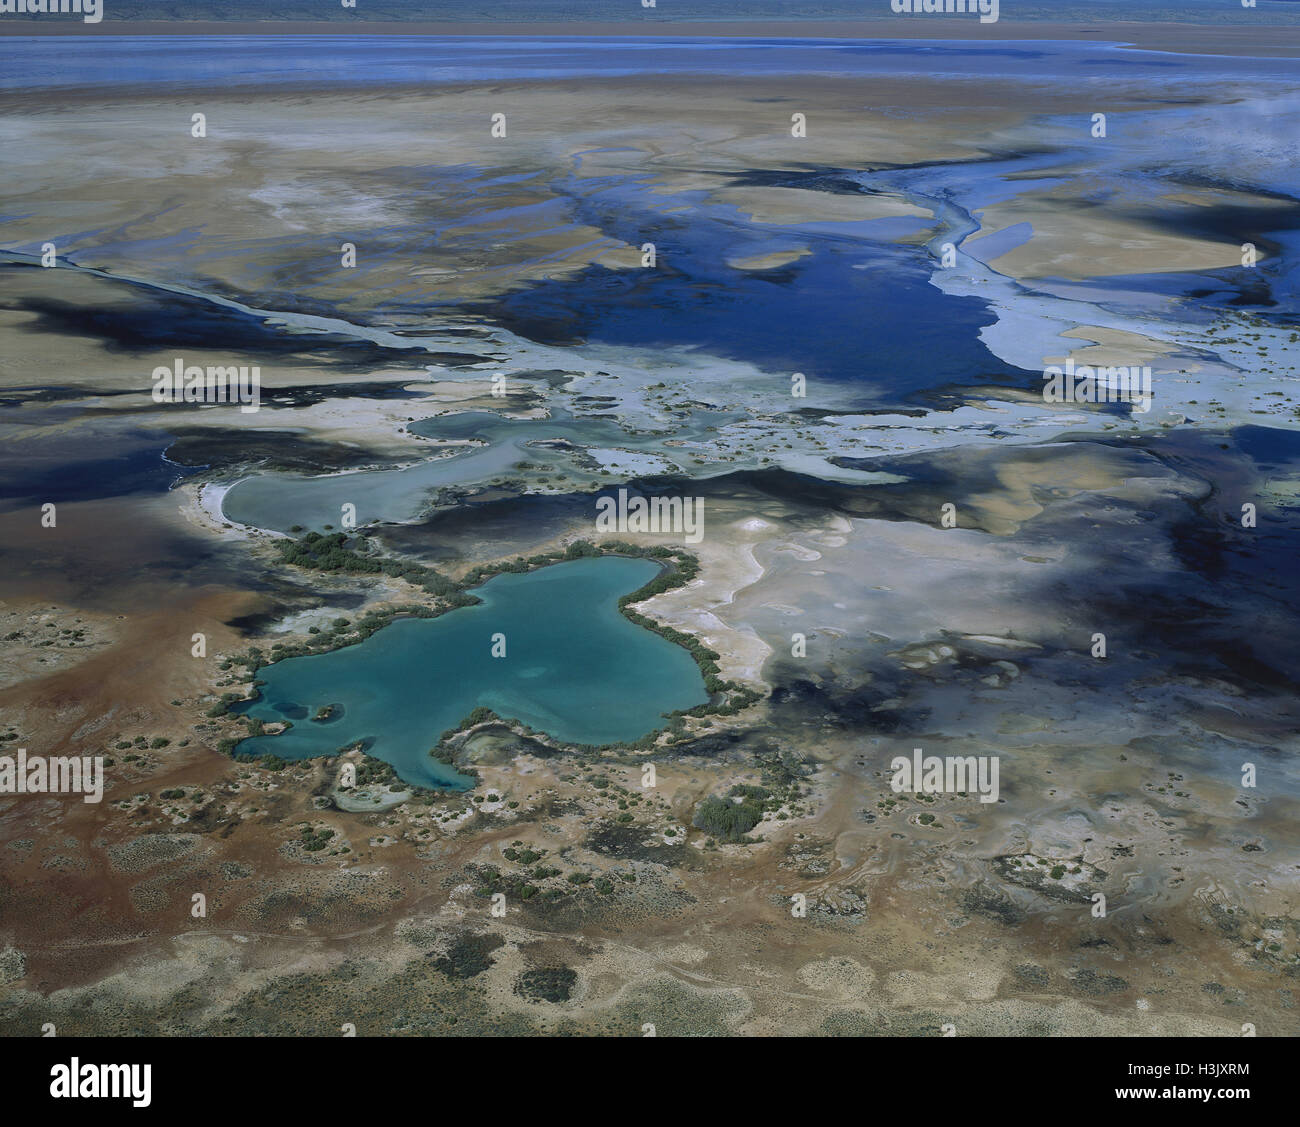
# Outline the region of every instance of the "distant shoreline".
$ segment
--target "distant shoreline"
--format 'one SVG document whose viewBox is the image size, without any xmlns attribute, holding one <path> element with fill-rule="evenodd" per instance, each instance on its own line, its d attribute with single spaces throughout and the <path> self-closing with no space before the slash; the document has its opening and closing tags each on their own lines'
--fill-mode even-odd
<svg viewBox="0 0 1300 1127">
<path fill-rule="evenodd" d="M 525 23 L 500 21 L 378 22 L 325 21 L 307 22 L 263 21 L 108 21 L 88 25 L 72 15 L 35 20 L 0 20 L 0 37 L 63 36 L 264 35 L 501 37 L 768 38 L 907 40 L 1037 41 L 1046 40 L 1117 42 L 1143 49 L 1195 54 L 1300 57 L 1300 25 L 1207 25 L 1175 23 L 1004 21 L 985 26 L 969 18 L 893 17 L 855 20 L 751 21 L 666 21 L 654 19 L 599 22 L 586 21 Z"/>
</svg>

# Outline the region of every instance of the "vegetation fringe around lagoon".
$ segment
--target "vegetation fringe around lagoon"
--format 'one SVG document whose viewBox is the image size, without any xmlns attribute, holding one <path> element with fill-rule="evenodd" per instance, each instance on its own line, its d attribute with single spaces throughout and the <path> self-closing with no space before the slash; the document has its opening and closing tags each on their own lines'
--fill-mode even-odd
<svg viewBox="0 0 1300 1127">
<path fill-rule="evenodd" d="M 609 555 L 648 559 L 661 565 L 661 571 L 640 588 L 618 598 L 618 610 L 628 620 L 689 651 L 700 670 L 710 700 L 692 708 L 665 714 L 665 724 L 634 741 L 595 746 L 556 741 L 516 719 L 504 719 L 482 706 L 471 711 L 461 723 L 441 734 L 429 755 L 456 767 L 447 743 L 454 735 L 489 721 L 508 725 L 525 735 L 580 752 L 606 752 L 619 749 L 646 750 L 656 745 L 665 727 L 674 733 L 668 743 L 689 741 L 684 716 L 734 715 L 763 697 L 760 692 L 720 677 L 719 654 L 690 634 L 661 623 L 633 609 L 633 605 L 687 584 L 699 574 L 699 559 L 681 547 L 641 546 L 622 541 L 574 541 L 563 549 L 481 565 L 456 580 L 422 564 L 384 556 L 374 549 L 365 533 L 307 533 L 297 540 L 277 540 L 275 548 L 284 564 L 329 574 L 385 576 L 402 580 L 437 598 L 436 605 L 402 604 L 367 612 L 354 621 L 341 616 L 327 629 L 309 627 L 310 640 L 304 643 L 275 643 L 268 654 L 256 645 L 222 663 L 222 670 L 244 665 L 251 691 L 246 697 L 229 691 L 204 714 L 211 720 L 238 714 L 238 707 L 259 699 L 262 682 L 256 676 L 261 667 L 293 657 L 326 653 L 362 642 L 398 617 L 432 618 L 482 601 L 470 592 L 501 573 L 524 573 L 563 562 Z M 218 749 L 229 755 L 245 736 L 221 738 Z M 263 734 L 261 720 L 242 716 L 250 737 Z M 255 759 L 277 768 L 286 762 L 271 754 Z M 283 731 L 293 725 L 286 719 Z"/>
</svg>

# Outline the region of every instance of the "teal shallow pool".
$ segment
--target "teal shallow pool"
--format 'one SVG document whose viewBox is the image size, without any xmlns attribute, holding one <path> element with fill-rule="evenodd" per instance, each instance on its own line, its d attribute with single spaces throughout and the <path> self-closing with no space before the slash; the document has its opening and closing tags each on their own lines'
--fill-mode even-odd
<svg viewBox="0 0 1300 1127">
<path fill-rule="evenodd" d="M 439 735 L 481 705 L 563 740 L 591 744 L 633 741 L 664 724 L 663 714 L 703 703 L 708 699 L 698 667 L 688 652 L 623 617 L 616 604 L 621 596 L 642 586 L 659 571 L 650 560 L 609 556 L 561 563 L 528 573 L 498 575 L 474 591 L 484 602 L 433 619 L 398 619 L 359 644 L 323 654 L 288 659 L 261 669 L 261 696 L 246 712 L 266 722 L 290 719 L 295 726 L 284 734 L 246 739 L 236 749 L 240 755 L 274 754 L 288 760 L 330 754 L 364 739 L 368 753 L 389 763 L 408 783 L 446 788 L 468 785 L 466 778 L 428 756 Z M 505 657 L 493 657 L 494 635 L 504 635 Z M 313 719 L 324 706 L 334 706 L 328 721 Z"/>
</svg>

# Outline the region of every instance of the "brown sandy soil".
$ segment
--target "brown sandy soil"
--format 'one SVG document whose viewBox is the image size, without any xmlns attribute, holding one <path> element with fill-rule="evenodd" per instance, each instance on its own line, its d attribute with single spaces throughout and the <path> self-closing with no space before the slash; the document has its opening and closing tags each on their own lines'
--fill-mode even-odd
<svg viewBox="0 0 1300 1127">
<path fill-rule="evenodd" d="M 1208 271 L 1241 265 L 1241 243 L 1216 242 L 1182 233 L 1158 230 L 1149 219 L 1156 211 L 1174 204 L 1190 210 L 1209 205 L 1210 197 L 1195 197 L 1181 191 L 1163 196 L 1158 204 L 1132 205 L 1123 215 L 1105 214 L 1089 206 L 1091 189 L 1085 177 L 1065 187 L 1024 195 L 979 211 L 981 231 L 967 243 L 972 252 L 979 256 L 981 241 L 1011 226 L 1028 223 L 1034 234 L 1018 247 L 989 261 L 997 272 L 1016 278 L 1054 277 L 1075 279 L 1124 274 Z M 1215 200 L 1220 204 L 1286 209 L 1286 202 L 1229 191 Z"/>
<path fill-rule="evenodd" d="M 966 1034 L 1143 1033 L 1234 1035 L 1244 1019 L 1280 1034 L 1288 1025 L 1284 963 L 1242 941 L 1257 933 L 1290 952 L 1297 940 L 1287 920 L 1243 913 L 1237 888 L 1192 866 L 1156 901 L 1131 895 L 1151 859 L 1170 847 L 1150 799 L 1132 800 L 1123 830 L 1100 828 L 1085 836 L 1061 826 L 989 836 L 985 810 L 973 800 L 943 799 L 932 829 L 915 822 L 914 802 L 870 825 L 862 816 L 891 792 L 862 762 L 856 742 L 832 741 L 822 752 L 835 787 L 821 786 L 815 812 L 752 846 L 709 849 L 698 830 L 685 847 L 667 845 L 659 830 L 707 791 L 753 775 L 697 760 L 663 764 L 654 801 L 637 809 L 637 833 L 589 846 L 615 805 L 556 763 L 519 756 L 510 768 L 484 770 L 484 791 L 518 803 L 444 832 L 436 812 L 466 799 L 369 815 L 341 815 L 318 805 L 333 768 L 321 763 L 274 773 L 173 752 L 123 773 L 103 808 L 46 801 L 17 822 L 12 800 L 0 818 L 8 942 L 8 965 L 21 967 L 1 997 L 5 1031 L 19 1035 L 51 1019 L 61 1032 L 323 1033 L 350 1019 L 366 1034 L 572 1030 L 636 1034 L 647 1020 L 660 1032 L 933 1034 L 947 1021 Z M 567 891 L 548 905 L 508 897 L 505 918 L 494 918 L 481 885 L 481 865 L 516 871 L 502 850 L 536 850 L 545 865 L 613 880 L 608 893 L 553 877 L 538 883 Z M 993 852 L 1088 865 L 1089 884 L 1013 880 L 987 858 Z M 574 972 L 569 999 L 538 1002 L 519 992 L 525 970 L 560 966 Z M 323 852 L 302 851 L 302 825 L 335 831 Z M 1086 898 L 1096 883 L 1110 895 L 1111 915 L 1094 921 Z M 461 966 L 469 937 L 489 937 L 485 965 Z M 614 767 L 599 772 L 637 795 L 639 770 Z M 1148 765 L 1128 767 L 1136 794 L 1159 779 Z M 1192 803 L 1224 810 L 1228 796 L 1203 793 Z M 195 891 L 207 896 L 207 918 L 190 915 Z M 807 897 L 807 917 L 790 913 L 795 893 Z M 61 838 L 47 837 L 40 820 L 61 825 Z"/>
<path fill-rule="evenodd" d="M 904 94 L 888 82 L 777 78 L 729 82 L 724 102 L 707 78 L 654 82 L 519 83 L 480 89 L 387 88 L 380 93 L 331 89 L 202 93 L 208 137 L 189 138 L 189 118 L 151 94 L 63 95 L 58 104 L 10 121 L 40 141 L 46 160 L 16 167 L 5 187 L 23 211 L 5 227 L 8 245 L 54 243 L 78 264 L 148 281 L 235 293 L 251 304 L 319 298 L 363 321 L 388 303 L 400 309 L 495 296 L 506 278 L 512 286 L 576 272 L 592 262 L 631 268 L 640 262 L 639 248 L 564 219 L 552 178 L 572 173 L 580 155 L 583 176 L 633 172 L 649 176 L 666 203 L 681 191 L 723 191 L 724 201 L 770 222 L 927 216 L 899 200 L 866 196 L 854 199 L 792 189 L 729 186 L 736 175 L 758 168 L 858 167 L 983 156 L 978 138 L 1012 127 L 1024 117 L 1024 90 L 1011 83 L 980 83 L 979 110 L 969 109 L 960 84 L 927 84 Z M 421 230 L 432 209 L 451 234 L 433 245 L 368 260 L 363 284 L 339 263 L 340 232 L 383 226 Z M 25 272 L 5 284 L 61 303 L 138 301 L 105 281 L 53 272 L 45 280 Z M 116 373 L 144 388 L 154 363 L 171 363 L 176 350 L 165 356 L 104 357 L 104 387 L 117 387 Z M 392 165 L 392 148 L 430 155 L 439 168 L 483 168 L 416 183 Z M 304 357 L 262 362 L 264 380 L 285 386 L 303 382 L 314 366 Z M 48 174 L 66 160 L 96 170 L 96 192 Z M 1046 87 L 1034 104 L 1042 112 L 1076 105 L 1077 94 Z M 500 165 L 538 170 L 536 175 L 504 185 L 489 183 Z M 490 140 L 487 124 L 496 111 L 508 114 L 509 138 Z M 790 138 L 791 113 L 809 113 L 809 136 Z M 41 367 L 18 346 L 14 379 Z M 1117 112 L 1143 92 L 1116 88 L 1111 103 Z M 716 110 L 703 120 L 688 112 L 706 92 Z M 96 231 L 68 246 L 64 235 L 74 214 L 80 231 Z M 169 177 L 185 182 L 185 193 L 159 192 Z M 84 383 L 78 366 L 66 365 L 62 382 Z M 176 240 L 176 230 L 202 230 L 202 242 Z M 32 315 L 10 311 L 6 319 L 20 331 Z M 230 363 L 191 352 L 188 363 Z M 399 380 L 404 373 L 378 371 L 366 378 Z M 374 131 L 374 113 L 382 106 L 386 128 Z M 300 139 L 291 148 L 276 143 L 284 135 Z M 534 208 L 521 230 L 519 208 Z M 632 129 L 640 139 L 635 149 L 626 147 Z"/>
<path fill-rule="evenodd" d="M 1296 805 L 1175 770 L 1128 713 L 1089 714 L 1086 737 L 1069 737 L 1070 771 L 1060 770 L 1062 720 L 1041 684 L 987 715 L 994 727 L 953 743 L 915 727 L 898 739 L 884 718 L 905 705 L 869 688 L 881 718 L 847 726 L 812 703 L 791 717 L 761 703 L 725 724 L 693 725 L 702 737 L 641 755 L 561 756 L 490 727 L 472 738 L 480 785 L 470 794 L 435 794 L 375 813 L 347 813 L 336 806 L 339 758 L 270 769 L 233 762 L 210 749 L 220 729 L 201 715 L 221 679 L 216 664 L 237 635 L 214 629 L 207 662 L 185 654 L 191 624 L 232 614 L 236 596 L 179 587 L 143 613 L 146 585 L 117 588 L 115 602 L 132 611 L 111 651 L 6 693 L 5 714 L 37 744 L 113 757 L 101 806 L 66 797 L 0 797 L 1 1030 L 22 1035 L 52 1020 L 61 1033 L 327 1033 L 350 1020 L 364 1033 L 606 1032 L 735 1033 L 935 1034 L 947 1022 L 964 1034 L 1235 1034 L 1247 1020 L 1267 1035 L 1291 1024 L 1300 930 L 1293 911 Z M 753 494 L 715 500 L 700 590 L 651 600 L 648 612 L 697 629 L 733 663 L 744 660 L 743 635 L 775 647 L 786 622 L 807 633 L 809 684 L 859 676 L 834 652 L 835 634 L 865 614 L 879 653 L 909 672 L 913 692 L 942 694 L 954 652 L 986 651 L 978 694 L 1014 693 L 1059 626 L 1054 609 L 1022 598 L 1013 576 L 1069 567 L 1068 555 L 1030 558 L 1008 535 L 1083 497 L 1149 507 L 1189 485 L 1132 455 L 1079 447 L 1071 467 L 1024 452 L 989 475 L 960 508 L 1000 527 L 1001 537 L 936 527 L 918 515 L 938 505 L 919 492 L 915 522 L 828 515 Z M 920 741 L 928 754 L 1002 754 L 1003 804 L 950 795 L 927 801 L 889 789 L 887 761 Z M 769 786 L 780 800 L 744 846 L 719 843 L 691 825 L 699 801 L 739 783 Z M 506 916 L 491 915 L 492 888 L 505 890 Z M 167 747 L 139 749 L 137 736 L 171 738 Z M 1093 892 L 1106 894 L 1106 918 L 1091 915 Z M 642 787 L 645 761 L 656 764 L 655 787 Z M 191 914 L 196 892 L 206 897 L 206 917 Z"/>
</svg>

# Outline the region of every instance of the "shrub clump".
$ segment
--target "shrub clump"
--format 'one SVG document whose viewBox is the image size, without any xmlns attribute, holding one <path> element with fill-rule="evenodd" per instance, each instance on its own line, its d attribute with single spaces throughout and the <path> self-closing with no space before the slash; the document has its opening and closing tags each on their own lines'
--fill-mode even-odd
<svg viewBox="0 0 1300 1127">
<path fill-rule="evenodd" d="M 738 802 L 712 795 L 706 797 L 696 808 L 693 824 L 714 838 L 729 843 L 738 843 L 745 840 L 745 835 L 761 821 L 763 814 L 763 802 L 768 793 L 760 788 L 742 788 L 746 791 L 762 792 L 761 798 L 749 793 L 741 795 Z"/>
</svg>

